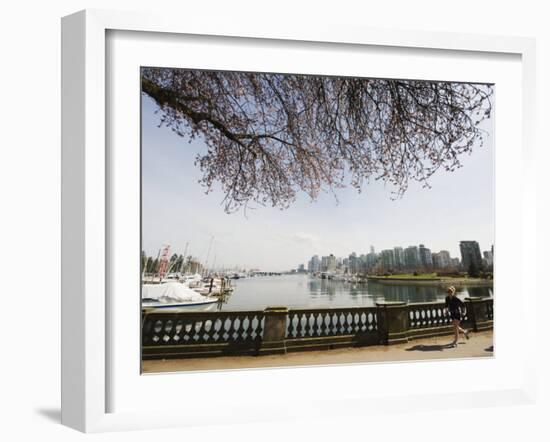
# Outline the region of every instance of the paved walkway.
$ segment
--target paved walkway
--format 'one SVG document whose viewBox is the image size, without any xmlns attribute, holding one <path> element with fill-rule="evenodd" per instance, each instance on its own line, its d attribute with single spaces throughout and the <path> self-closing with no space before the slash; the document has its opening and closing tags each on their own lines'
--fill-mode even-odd
<svg viewBox="0 0 550 442">
<path fill-rule="evenodd" d="M 143 361 L 143 373 L 214 370 L 299 366 L 398 361 L 484 357 L 493 357 L 493 332 L 489 332 L 471 333 L 471 339 L 467 341 L 460 337 L 457 348 L 449 347 L 452 337 L 448 336 L 420 339 L 403 344 L 388 346 L 373 346 L 358 348 L 350 348 L 319 351 L 310 351 L 257 357 L 253 356 L 219 357 L 196 359 L 164 360 Z"/>
</svg>

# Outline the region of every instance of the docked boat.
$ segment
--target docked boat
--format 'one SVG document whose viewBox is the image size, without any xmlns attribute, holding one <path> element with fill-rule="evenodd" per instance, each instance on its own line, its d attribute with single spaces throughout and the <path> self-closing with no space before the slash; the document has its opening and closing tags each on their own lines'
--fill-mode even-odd
<svg viewBox="0 0 550 442">
<path fill-rule="evenodd" d="M 218 296 L 223 295 L 233 290 L 233 288 L 230 284 L 229 280 L 225 278 L 204 278 L 201 287 L 194 287 L 193 290 L 203 295 Z"/>
<path fill-rule="evenodd" d="M 201 285 L 202 281 L 202 277 L 200 274 L 196 273 L 195 274 L 189 275 L 184 275 L 180 278 L 180 282 L 181 282 L 192 288 L 198 287 Z"/>
<path fill-rule="evenodd" d="M 146 284 L 142 285 L 142 309 L 173 309 L 196 310 L 204 311 L 213 309 L 216 305 L 219 299 L 209 296 L 204 296 L 191 289 L 182 283 L 176 282 L 168 282 L 161 284 Z"/>
</svg>

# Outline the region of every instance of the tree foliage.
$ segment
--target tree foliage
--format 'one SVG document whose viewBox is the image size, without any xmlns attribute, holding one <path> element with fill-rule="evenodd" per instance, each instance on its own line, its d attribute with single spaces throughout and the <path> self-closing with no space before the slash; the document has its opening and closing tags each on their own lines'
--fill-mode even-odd
<svg viewBox="0 0 550 442">
<path fill-rule="evenodd" d="M 427 187 L 431 175 L 439 169 L 450 171 L 462 166 L 459 157 L 483 143 L 484 133 L 479 124 L 491 116 L 492 85 L 477 84 L 256 73 L 199 71 L 195 70 L 142 68 L 142 91 L 154 99 L 161 111 L 161 123 L 191 141 L 198 136 L 204 140 L 208 150 L 198 155 L 196 161 L 203 174 L 201 182 L 209 192 L 217 182 L 225 193 L 225 211 L 230 212 L 253 203 L 285 208 L 295 200 L 298 192 L 305 192 L 313 201 L 323 189 L 331 191 L 349 184 L 359 190 L 372 179 L 393 184 L 394 196 L 399 197 L 406 191 L 411 180 L 420 182 Z"/>
</svg>

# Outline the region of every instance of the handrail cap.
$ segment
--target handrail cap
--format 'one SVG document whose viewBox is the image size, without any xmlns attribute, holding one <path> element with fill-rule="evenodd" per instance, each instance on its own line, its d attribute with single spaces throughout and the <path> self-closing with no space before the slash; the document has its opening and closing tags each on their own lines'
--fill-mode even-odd
<svg viewBox="0 0 550 442">
<path fill-rule="evenodd" d="M 404 306 L 408 304 L 406 301 L 384 301 L 380 302 L 376 302 L 376 306 L 383 307 L 391 307 Z"/>
<path fill-rule="evenodd" d="M 264 310 L 265 313 L 288 313 L 289 310 L 288 307 L 284 306 L 269 306 L 271 307 L 266 307 Z"/>
</svg>

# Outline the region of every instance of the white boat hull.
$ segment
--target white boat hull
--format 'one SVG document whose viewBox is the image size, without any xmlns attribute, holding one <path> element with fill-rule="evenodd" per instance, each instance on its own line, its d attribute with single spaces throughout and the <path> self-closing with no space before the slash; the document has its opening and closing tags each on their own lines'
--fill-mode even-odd
<svg viewBox="0 0 550 442">
<path fill-rule="evenodd" d="M 142 301 L 142 309 L 154 309 L 185 311 L 207 311 L 211 310 L 215 308 L 218 301 L 217 299 L 210 299 L 200 302 L 191 302 L 187 303 L 183 302 L 165 303 L 158 302 L 152 301 Z"/>
</svg>

